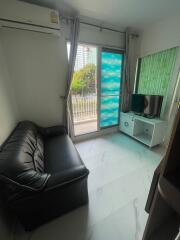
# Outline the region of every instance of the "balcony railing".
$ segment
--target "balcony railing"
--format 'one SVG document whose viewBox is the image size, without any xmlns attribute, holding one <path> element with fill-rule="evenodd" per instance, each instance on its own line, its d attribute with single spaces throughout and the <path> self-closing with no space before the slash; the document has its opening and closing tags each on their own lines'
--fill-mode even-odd
<svg viewBox="0 0 180 240">
<path fill-rule="evenodd" d="M 79 123 L 79 122 L 95 120 L 97 119 L 97 97 L 94 95 L 82 96 L 76 95 L 72 95 L 72 103 L 73 117 L 74 123 Z"/>
</svg>

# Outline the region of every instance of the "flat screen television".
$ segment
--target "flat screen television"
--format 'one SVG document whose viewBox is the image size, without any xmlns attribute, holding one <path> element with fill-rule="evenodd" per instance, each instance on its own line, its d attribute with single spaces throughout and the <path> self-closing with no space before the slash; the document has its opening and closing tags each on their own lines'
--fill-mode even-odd
<svg viewBox="0 0 180 240">
<path fill-rule="evenodd" d="M 133 93 L 132 98 L 131 110 L 137 114 L 142 114 L 144 110 L 144 95 L 138 94 L 134 94 Z"/>
<path fill-rule="evenodd" d="M 133 111 L 137 114 L 139 114 L 149 118 L 159 117 L 160 116 L 163 99 L 163 96 L 155 95 L 146 95 L 138 94 L 134 94 L 132 95 L 132 99 L 131 110 Z"/>
<path fill-rule="evenodd" d="M 143 112 L 145 116 L 150 117 L 158 117 L 160 116 L 163 99 L 163 96 L 153 95 L 145 95 L 144 108 L 144 112 Z"/>
</svg>

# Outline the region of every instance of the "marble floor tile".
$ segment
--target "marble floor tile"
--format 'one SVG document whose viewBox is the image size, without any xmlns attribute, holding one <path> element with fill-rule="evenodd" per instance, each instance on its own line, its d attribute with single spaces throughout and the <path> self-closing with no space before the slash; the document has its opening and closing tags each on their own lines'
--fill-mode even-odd
<svg viewBox="0 0 180 240">
<path fill-rule="evenodd" d="M 76 147 L 80 154 L 83 161 L 90 171 L 88 182 L 89 194 L 89 204 L 73 211 L 42 226 L 27 235 L 19 225 L 16 230 L 15 240 L 55 240 L 59 239 L 64 240 L 136 240 L 141 240 L 147 218 L 147 215 L 144 209 L 150 186 L 154 170 L 158 165 L 161 160 L 164 153 L 164 149 L 159 147 L 154 149 L 150 149 L 127 136 L 119 133 L 116 133 L 78 143 Z"/>
</svg>

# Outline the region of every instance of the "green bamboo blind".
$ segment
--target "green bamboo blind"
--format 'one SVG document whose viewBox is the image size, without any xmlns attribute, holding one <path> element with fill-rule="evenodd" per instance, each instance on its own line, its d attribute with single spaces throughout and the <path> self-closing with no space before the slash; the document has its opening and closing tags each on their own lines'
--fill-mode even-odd
<svg viewBox="0 0 180 240">
<path fill-rule="evenodd" d="M 138 87 L 138 92 L 139 94 L 154 95 L 159 95 L 166 96 L 169 84 L 172 77 L 172 74 L 174 67 L 176 59 L 177 53 L 178 48 L 172 48 L 167 50 L 150 55 L 146 56 L 141 59 L 141 63 L 139 76 Z"/>
</svg>

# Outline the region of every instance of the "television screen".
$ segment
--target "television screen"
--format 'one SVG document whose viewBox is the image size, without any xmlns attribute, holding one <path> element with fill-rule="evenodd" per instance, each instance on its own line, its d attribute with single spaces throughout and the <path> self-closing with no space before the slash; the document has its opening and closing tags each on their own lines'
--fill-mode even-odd
<svg viewBox="0 0 180 240">
<path fill-rule="evenodd" d="M 134 94 L 133 93 L 132 98 L 131 110 L 137 114 L 140 114 L 144 116 L 149 118 L 158 117 L 160 116 L 163 99 L 163 96 L 155 95 L 148 95 L 138 94 Z"/>
<path fill-rule="evenodd" d="M 138 114 L 142 114 L 144 110 L 144 95 L 138 94 L 133 94 L 132 96 L 132 100 L 131 109 L 132 111 Z"/>
<path fill-rule="evenodd" d="M 153 95 L 146 95 L 144 99 L 145 100 L 144 103 L 144 115 L 148 117 L 158 117 L 160 116 L 163 99 L 163 96 Z"/>
</svg>

